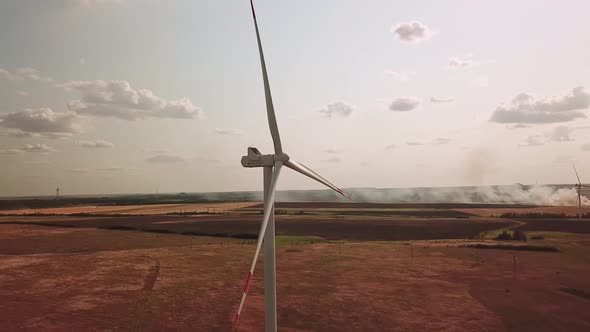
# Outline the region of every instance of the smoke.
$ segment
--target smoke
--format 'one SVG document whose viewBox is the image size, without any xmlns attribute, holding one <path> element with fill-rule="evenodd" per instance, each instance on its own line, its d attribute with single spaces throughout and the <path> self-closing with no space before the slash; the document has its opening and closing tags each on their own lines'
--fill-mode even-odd
<svg viewBox="0 0 590 332">
<path fill-rule="evenodd" d="M 564 206 L 577 206 L 577 192 L 575 188 L 562 185 L 542 185 L 528 186 L 516 184 L 514 185 L 496 186 L 459 187 L 437 188 L 411 188 L 389 189 L 367 188 L 356 188 L 345 190 L 353 196 L 353 202 L 382 203 L 467 203 L 490 204 L 522 204 Z M 319 190 L 315 191 L 277 191 L 277 201 L 335 201 L 339 198 L 337 194 L 327 190 Z M 586 196 L 582 196 L 582 205 L 590 205 L 590 201 Z"/>
</svg>

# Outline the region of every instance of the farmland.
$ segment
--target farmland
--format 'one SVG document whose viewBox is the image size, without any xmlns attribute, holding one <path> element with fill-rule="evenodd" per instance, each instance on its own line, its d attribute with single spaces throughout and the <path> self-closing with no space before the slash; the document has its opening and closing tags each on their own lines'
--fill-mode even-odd
<svg viewBox="0 0 590 332">
<path fill-rule="evenodd" d="M 314 203 L 298 205 L 279 203 L 277 207 L 277 245 L 278 319 L 280 328 L 289 331 L 395 330 L 512 331 L 589 330 L 590 320 L 586 314 L 590 284 L 586 277 L 590 271 L 590 234 L 583 225 L 571 232 L 577 220 L 533 220 L 496 218 L 457 211 L 451 206 L 334 205 Z M 260 223 L 260 206 L 249 204 L 221 211 L 194 215 L 143 214 L 91 215 L 7 215 L 0 218 L 0 311 L 0 330 L 123 330 L 154 331 L 229 330 L 242 292 L 244 279 L 254 248 L 254 240 L 234 235 L 256 234 Z M 490 237 L 503 228 L 521 229 L 544 240 L 529 240 L 530 245 L 556 246 L 557 252 L 476 249 L 461 246 L 474 243 L 497 244 Z M 263 256 L 237 330 L 259 331 L 263 323 Z M 144 207 L 144 211 L 162 211 L 158 208 Z"/>
</svg>

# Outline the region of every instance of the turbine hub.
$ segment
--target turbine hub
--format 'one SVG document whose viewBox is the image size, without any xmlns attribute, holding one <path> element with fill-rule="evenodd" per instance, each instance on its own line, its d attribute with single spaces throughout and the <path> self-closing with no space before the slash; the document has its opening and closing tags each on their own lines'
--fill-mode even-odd
<svg viewBox="0 0 590 332">
<path fill-rule="evenodd" d="M 289 160 L 289 156 L 285 153 L 274 154 L 274 160 L 276 161 L 280 161 L 284 163 L 288 161 Z"/>
</svg>

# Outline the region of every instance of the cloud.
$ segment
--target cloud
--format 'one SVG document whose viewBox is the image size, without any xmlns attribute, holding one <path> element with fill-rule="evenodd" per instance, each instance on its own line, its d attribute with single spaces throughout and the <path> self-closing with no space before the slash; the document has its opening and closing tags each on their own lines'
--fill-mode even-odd
<svg viewBox="0 0 590 332">
<path fill-rule="evenodd" d="M 94 140 L 90 141 L 86 140 L 81 140 L 83 141 L 78 141 L 77 144 L 85 148 L 113 148 L 114 144 L 110 142 L 102 140 Z"/>
<path fill-rule="evenodd" d="M 6 134 L 6 135 L 14 137 L 24 137 L 28 138 L 33 137 L 40 136 L 40 135 L 28 132 L 26 132 L 19 130 L 9 130 Z"/>
<path fill-rule="evenodd" d="M 53 78 L 42 76 L 37 69 L 28 67 L 23 68 L 18 68 L 13 72 L 9 72 L 11 71 L 1 68 L 0 69 L 0 77 L 9 80 L 25 80 L 42 81 L 51 82 Z"/>
<path fill-rule="evenodd" d="M 527 93 L 522 93 L 516 96 L 509 105 L 502 105 L 496 108 L 490 119 L 491 122 L 502 123 L 522 123 L 533 124 L 554 123 L 567 122 L 572 121 L 578 118 L 586 118 L 586 115 L 581 111 L 587 109 L 590 105 L 590 94 L 584 91 L 584 87 L 575 87 L 570 93 L 557 97 L 542 99 L 537 99 Z"/>
<path fill-rule="evenodd" d="M 451 139 L 447 138 L 438 138 L 434 140 L 432 144 L 437 145 L 443 145 L 447 144 L 451 142 Z"/>
<path fill-rule="evenodd" d="M 392 26 L 390 31 L 394 34 L 395 38 L 403 42 L 412 43 L 419 43 L 426 40 L 430 39 L 432 37 L 433 33 L 429 27 L 418 21 L 411 21 L 409 22 L 403 22 Z"/>
<path fill-rule="evenodd" d="M 472 84 L 478 87 L 485 88 L 489 86 L 489 78 L 486 76 L 480 76 L 472 80 Z"/>
<path fill-rule="evenodd" d="M 14 112 L 0 115 L 0 127 L 16 130 L 17 135 L 30 137 L 39 135 L 51 138 L 59 138 L 71 136 L 74 133 L 79 132 L 81 124 L 81 120 L 79 116 L 71 112 L 55 112 L 48 108 L 41 108 L 39 109 L 27 109 L 23 111 Z"/>
<path fill-rule="evenodd" d="M 396 148 L 396 145 L 394 144 L 390 144 L 386 146 L 385 145 L 385 150 L 392 150 Z"/>
<path fill-rule="evenodd" d="M 418 98 L 409 96 L 405 97 L 401 96 L 403 97 L 395 97 L 394 99 L 389 106 L 389 110 L 392 111 L 410 111 L 415 109 L 419 106 L 421 102 Z"/>
<path fill-rule="evenodd" d="M 517 124 L 512 126 L 507 126 L 508 129 L 520 129 L 529 128 L 531 127 L 520 123 Z"/>
<path fill-rule="evenodd" d="M 222 135 L 238 136 L 243 134 L 243 132 L 242 131 L 238 129 L 228 128 L 217 128 L 213 131 L 217 134 Z"/>
<path fill-rule="evenodd" d="M 57 151 L 53 148 L 44 144 L 38 144 L 30 145 L 32 144 L 28 144 L 23 147 L 19 149 L 10 149 L 0 150 L 0 154 L 18 154 L 27 152 L 27 153 L 31 152 L 32 153 L 44 153 L 55 152 Z"/>
<path fill-rule="evenodd" d="M 474 59 L 473 61 L 472 55 L 469 55 L 465 56 L 457 56 L 449 58 L 448 61 L 447 68 L 456 70 L 461 69 L 467 69 L 472 67 L 477 64 L 478 64 Z"/>
<path fill-rule="evenodd" d="M 185 159 L 181 157 L 172 155 L 157 155 L 146 159 L 145 162 L 152 164 L 173 164 L 184 163 Z"/>
<path fill-rule="evenodd" d="M 542 139 L 542 136 L 538 135 L 532 135 L 534 136 L 529 136 L 526 141 L 525 144 L 520 144 L 517 146 L 522 147 L 528 147 L 541 146 L 545 144 L 541 139 Z"/>
<path fill-rule="evenodd" d="M 362 161 L 361 163 L 360 161 L 360 166 L 363 167 L 367 167 L 371 165 L 367 162 L 366 161 Z"/>
<path fill-rule="evenodd" d="M 173 100 L 166 100 L 155 95 L 151 90 L 143 89 L 133 90 L 128 81 L 109 81 L 98 80 L 94 81 L 71 81 L 59 86 L 69 91 L 80 94 L 80 99 L 73 100 L 68 103 L 68 108 L 72 111 L 83 115 L 114 117 L 126 120 L 132 120 L 148 118 L 165 118 L 188 119 L 198 117 L 202 114 L 202 110 L 192 104 L 191 100 L 184 98 Z"/>
<path fill-rule="evenodd" d="M 25 152 L 55 152 L 56 150 L 44 144 L 38 144 L 32 145 L 28 144 L 23 148 L 21 149 Z"/>
<path fill-rule="evenodd" d="M 586 151 L 590 151 L 590 143 L 585 143 L 580 146 L 581 150 Z"/>
<path fill-rule="evenodd" d="M 326 153 L 333 154 L 337 154 L 338 152 L 337 150 L 331 149 L 325 149 L 324 152 Z"/>
<path fill-rule="evenodd" d="M 29 96 L 29 92 L 23 91 L 18 91 L 17 94 L 22 97 L 25 97 Z"/>
<path fill-rule="evenodd" d="M 406 145 L 411 146 L 420 146 L 424 145 L 423 143 L 414 141 L 410 141 L 406 142 Z"/>
<path fill-rule="evenodd" d="M 354 111 L 354 107 L 343 102 L 336 102 L 329 104 L 325 107 L 323 109 L 319 110 L 320 113 L 329 118 L 336 117 L 346 117 L 350 116 L 353 112 Z"/>
<path fill-rule="evenodd" d="M 454 101 L 454 98 L 450 97 L 431 97 L 430 100 L 430 102 L 435 103 L 449 103 Z"/>
<path fill-rule="evenodd" d="M 388 77 L 397 81 L 408 81 L 409 79 L 410 73 L 404 72 L 390 71 L 386 71 L 384 74 Z"/>
<path fill-rule="evenodd" d="M 24 152 L 23 150 L 19 149 L 0 149 L 0 155 L 14 155 L 19 154 Z"/>
</svg>

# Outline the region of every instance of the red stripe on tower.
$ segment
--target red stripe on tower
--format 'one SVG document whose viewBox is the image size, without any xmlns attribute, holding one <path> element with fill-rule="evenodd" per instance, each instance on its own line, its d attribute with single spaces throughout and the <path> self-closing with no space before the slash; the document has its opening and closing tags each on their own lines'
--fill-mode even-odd
<svg viewBox="0 0 590 332">
<path fill-rule="evenodd" d="M 244 293 L 247 293 L 251 282 L 252 276 L 252 272 L 249 272 L 246 284 L 244 289 Z"/>
</svg>

